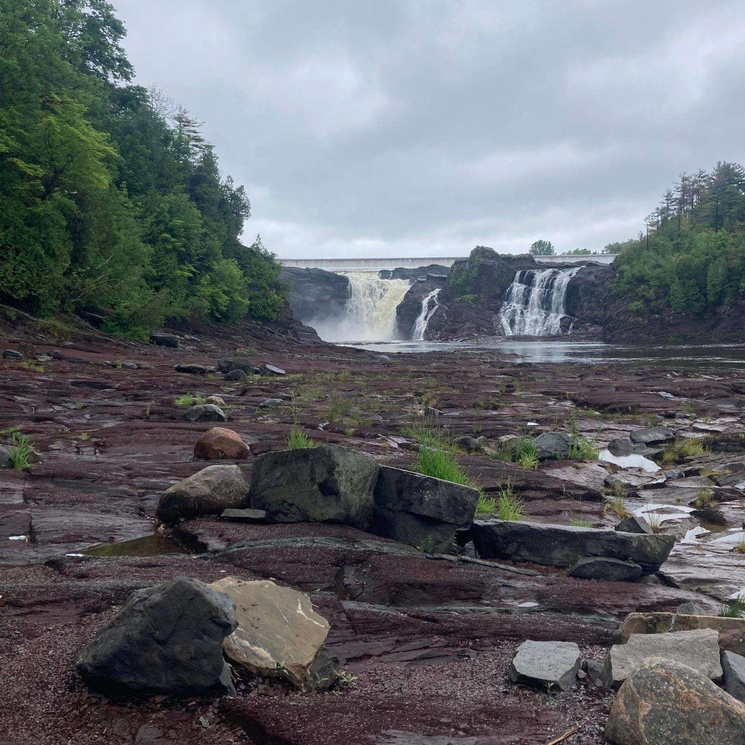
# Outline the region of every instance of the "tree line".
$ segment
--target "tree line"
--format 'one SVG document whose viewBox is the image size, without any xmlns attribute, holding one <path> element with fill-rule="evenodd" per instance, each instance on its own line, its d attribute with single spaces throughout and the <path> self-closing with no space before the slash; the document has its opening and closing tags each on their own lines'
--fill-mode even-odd
<svg viewBox="0 0 745 745">
<path fill-rule="evenodd" d="M 133 69 L 121 45 L 126 30 L 106 0 L 0 0 L 0 300 L 37 314 L 87 311 L 105 315 L 105 330 L 142 336 L 168 319 L 234 322 L 245 317 L 260 321 L 273 321 L 285 303 L 277 264 L 258 237 L 250 247 L 240 241 L 245 220 L 250 217 L 250 203 L 243 187 L 221 176 L 213 146 L 202 136 L 201 124 L 159 92 L 132 84 Z"/>
<path fill-rule="evenodd" d="M 658 312 L 665 309 L 699 315 L 745 300 L 745 169 L 736 163 L 718 162 L 711 173 L 701 170 L 694 174 L 682 174 L 673 188 L 666 190 L 660 203 L 646 219 L 645 230 L 635 239 L 606 246 L 606 252 L 621 253 L 615 262 L 619 272 L 615 291 L 629 300 L 631 309 L 640 312 Z"/>
</svg>

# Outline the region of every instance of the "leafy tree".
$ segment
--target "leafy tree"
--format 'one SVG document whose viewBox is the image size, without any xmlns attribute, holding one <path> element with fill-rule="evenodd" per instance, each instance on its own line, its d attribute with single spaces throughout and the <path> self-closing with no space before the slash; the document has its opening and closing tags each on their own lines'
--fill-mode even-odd
<svg viewBox="0 0 745 745">
<path fill-rule="evenodd" d="M 555 255 L 555 250 L 553 245 L 550 241 L 544 240 L 537 240 L 530 246 L 530 254 L 535 255 Z"/>
</svg>

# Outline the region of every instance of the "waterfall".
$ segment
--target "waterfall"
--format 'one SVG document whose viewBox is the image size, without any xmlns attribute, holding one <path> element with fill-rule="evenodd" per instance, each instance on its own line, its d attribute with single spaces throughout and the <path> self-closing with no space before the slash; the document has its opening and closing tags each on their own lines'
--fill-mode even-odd
<svg viewBox="0 0 745 745">
<path fill-rule="evenodd" d="M 569 269 L 526 270 L 517 272 L 514 280 L 507 292 L 500 313 L 500 322 L 505 336 L 545 336 L 561 334 L 561 320 L 566 315 L 565 304 L 568 283 L 581 267 Z"/>
<path fill-rule="evenodd" d="M 370 342 L 389 341 L 393 339 L 396 331 L 396 309 L 410 287 L 410 281 L 401 279 L 379 279 L 377 272 L 350 272 L 345 274 L 350 281 L 351 295 L 347 302 L 344 317 L 329 320 L 314 326 L 322 339 L 332 342 Z"/>
<path fill-rule="evenodd" d="M 413 329 L 412 336 L 412 340 L 423 340 L 427 325 L 439 306 L 437 299 L 441 288 L 437 288 L 428 294 L 422 301 L 422 309 L 419 316 L 416 321 Z"/>
</svg>

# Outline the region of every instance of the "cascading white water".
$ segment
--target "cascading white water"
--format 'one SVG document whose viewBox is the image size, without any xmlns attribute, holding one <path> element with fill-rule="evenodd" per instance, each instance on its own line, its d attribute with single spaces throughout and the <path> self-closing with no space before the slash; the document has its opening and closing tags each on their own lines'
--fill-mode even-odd
<svg viewBox="0 0 745 745">
<path fill-rule="evenodd" d="M 561 334 L 561 320 L 566 315 L 565 304 L 567 288 L 570 281 L 582 267 L 575 267 L 568 269 L 526 270 L 517 272 L 512 284 L 508 290 L 500 314 L 501 328 L 506 336 L 544 336 Z"/>
<path fill-rule="evenodd" d="M 428 294 L 422 301 L 422 309 L 419 316 L 416 321 L 413 329 L 412 336 L 412 340 L 423 340 L 429 322 L 439 306 L 437 298 L 440 292 L 439 287 Z"/>
<path fill-rule="evenodd" d="M 350 272 L 345 274 L 350 281 L 351 295 L 346 305 L 345 315 L 339 319 L 331 319 L 315 326 L 322 339 L 332 342 L 370 342 L 389 341 L 393 339 L 396 331 L 396 309 L 410 287 L 410 281 L 401 279 L 380 279 L 377 272 Z"/>
</svg>

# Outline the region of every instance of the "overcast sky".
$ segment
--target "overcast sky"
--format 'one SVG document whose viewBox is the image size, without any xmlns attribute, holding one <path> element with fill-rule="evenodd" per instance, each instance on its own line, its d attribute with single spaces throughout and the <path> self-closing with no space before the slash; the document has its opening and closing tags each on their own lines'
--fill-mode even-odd
<svg viewBox="0 0 745 745">
<path fill-rule="evenodd" d="M 223 172 L 246 186 L 254 212 L 246 228 L 247 241 L 260 231 L 267 247 L 282 257 L 466 255 L 474 245 L 489 245 L 503 252 L 524 252 L 537 238 L 551 239 L 560 251 L 581 247 L 600 250 L 606 243 L 635 236 L 660 195 L 683 172 L 712 167 L 718 159 L 745 162 L 745 3 L 740 0 L 253 0 L 112 0 L 129 31 L 125 44 L 141 85 L 156 85 L 205 123 L 204 134 L 216 147 Z"/>
</svg>

